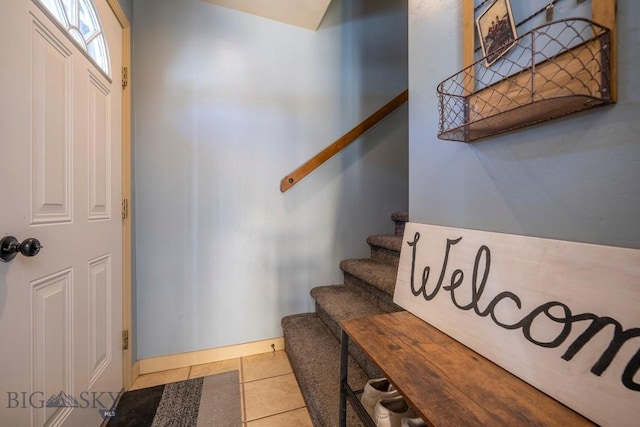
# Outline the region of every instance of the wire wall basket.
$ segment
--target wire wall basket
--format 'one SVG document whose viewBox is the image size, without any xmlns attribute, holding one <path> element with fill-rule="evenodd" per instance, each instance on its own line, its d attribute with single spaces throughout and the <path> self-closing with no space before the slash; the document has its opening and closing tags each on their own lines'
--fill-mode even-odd
<svg viewBox="0 0 640 427">
<path fill-rule="evenodd" d="M 469 142 L 573 113 L 612 103 L 610 92 L 610 31 L 605 27 L 584 18 L 572 18 L 552 22 L 538 27 L 515 39 L 500 59 L 488 65 L 485 57 L 440 83 L 437 88 L 439 103 L 439 139 Z"/>
</svg>

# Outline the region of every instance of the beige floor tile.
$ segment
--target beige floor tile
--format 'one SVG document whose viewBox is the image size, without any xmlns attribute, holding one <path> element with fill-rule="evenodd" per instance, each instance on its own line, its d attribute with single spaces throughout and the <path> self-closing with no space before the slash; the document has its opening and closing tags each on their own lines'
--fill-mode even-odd
<svg viewBox="0 0 640 427">
<path fill-rule="evenodd" d="M 250 356 L 242 358 L 243 378 L 243 382 L 248 382 L 292 373 L 292 369 L 286 354 L 284 351 L 278 351 Z"/>
<path fill-rule="evenodd" d="M 240 380 L 242 383 L 242 377 L 240 357 L 235 359 L 232 359 L 192 366 L 189 378 L 195 378 L 218 374 L 222 373 L 236 370 L 240 371 Z"/>
<path fill-rule="evenodd" d="M 189 378 L 190 367 L 185 367 L 176 369 L 147 374 L 139 376 L 129 390 L 134 390 L 170 383 L 186 380 Z"/>
<path fill-rule="evenodd" d="M 292 410 L 302 408 L 305 404 L 294 375 L 289 374 L 251 382 L 245 382 L 243 385 L 244 390 L 246 421 L 251 421 Z"/>
<path fill-rule="evenodd" d="M 249 422 L 246 425 L 246 427 L 313 427 L 307 408 L 306 407 L 295 410 Z"/>
</svg>

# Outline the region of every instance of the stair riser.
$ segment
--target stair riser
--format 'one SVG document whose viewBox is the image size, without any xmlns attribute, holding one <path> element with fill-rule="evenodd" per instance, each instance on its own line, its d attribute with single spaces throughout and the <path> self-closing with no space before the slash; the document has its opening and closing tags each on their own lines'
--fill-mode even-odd
<svg viewBox="0 0 640 427">
<path fill-rule="evenodd" d="M 367 282 L 349 273 L 344 272 L 344 285 L 351 287 L 360 293 L 368 301 L 374 304 L 385 312 L 393 312 L 402 311 L 402 308 L 393 303 L 393 296 L 386 293 L 373 286 Z"/>
<path fill-rule="evenodd" d="M 288 343 L 293 341 L 289 336 L 286 328 L 283 328 L 285 351 L 292 367 L 292 369 L 301 389 L 305 403 L 307 406 L 314 427 L 324 426 L 320 415 L 322 412 L 322 406 L 313 398 L 315 397 L 313 393 L 305 393 L 303 384 L 300 384 L 300 378 L 304 378 L 300 373 L 299 365 L 302 361 L 299 362 L 295 356 L 295 352 Z"/>
<path fill-rule="evenodd" d="M 400 257 L 400 253 L 386 248 L 375 246 L 371 246 L 371 258 L 378 261 L 383 262 L 387 264 L 392 265 L 397 268 L 399 261 Z"/>
<path fill-rule="evenodd" d="M 349 349 L 349 353 L 370 378 L 377 378 L 383 376 L 382 372 L 369 359 L 354 343 L 350 342 Z M 331 317 L 330 314 L 325 311 L 322 306 L 316 303 L 315 306 L 316 312 L 320 318 L 327 326 L 334 336 L 340 341 L 342 337 L 342 331 L 341 327 L 336 320 Z"/>
<path fill-rule="evenodd" d="M 297 316 L 289 316 L 284 318 L 282 324 L 285 343 L 285 349 L 309 411 L 314 427 L 338 427 L 339 413 L 340 345 L 333 337 L 329 338 L 332 334 L 328 331 L 317 334 L 322 323 L 320 319 L 308 321 Z M 348 382 L 353 389 L 362 389 L 367 379 L 365 374 L 357 365 L 354 359 L 350 357 L 348 370 L 349 374 Z M 351 406 L 347 404 L 347 426 L 352 427 L 364 427 Z M 318 344 L 318 353 L 310 353 L 304 350 L 309 348 L 306 341 L 301 346 L 301 337 L 306 337 L 311 331 Z M 311 348 L 316 341 L 308 342 Z"/>
<path fill-rule="evenodd" d="M 395 225 L 395 234 L 398 235 L 403 235 L 405 223 L 409 220 L 408 212 L 397 212 L 393 214 L 392 213 L 391 218 Z"/>
<path fill-rule="evenodd" d="M 402 221 L 398 221 L 396 222 L 395 223 L 395 234 L 398 235 L 402 236 L 404 233 L 405 225 L 406 223 Z"/>
</svg>

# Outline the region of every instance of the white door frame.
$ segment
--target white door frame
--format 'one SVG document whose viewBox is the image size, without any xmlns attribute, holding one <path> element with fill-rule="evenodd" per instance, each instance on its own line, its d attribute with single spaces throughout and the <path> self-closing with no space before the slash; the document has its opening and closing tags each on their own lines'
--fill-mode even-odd
<svg viewBox="0 0 640 427">
<path fill-rule="evenodd" d="M 128 346 L 123 351 L 123 389 L 127 390 L 138 375 L 136 367 L 137 363 L 133 362 L 132 346 L 134 338 L 132 334 L 132 286 L 131 221 L 130 209 L 131 193 L 131 77 L 131 30 L 129 21 L 117 0 L 106 0 L 122 28 L 122 59 L 123 69 L 127 69 L 127 76 L 123 76 L 122 109 L 122 200 L 123 205 L 122 240 L 123 249 L 122 254 L 123 258 L 122 263 L 122 324 L 123 330 L 128 332 Z M 117 71 L 114 70 L 114 79 Z"/>
</svg>

